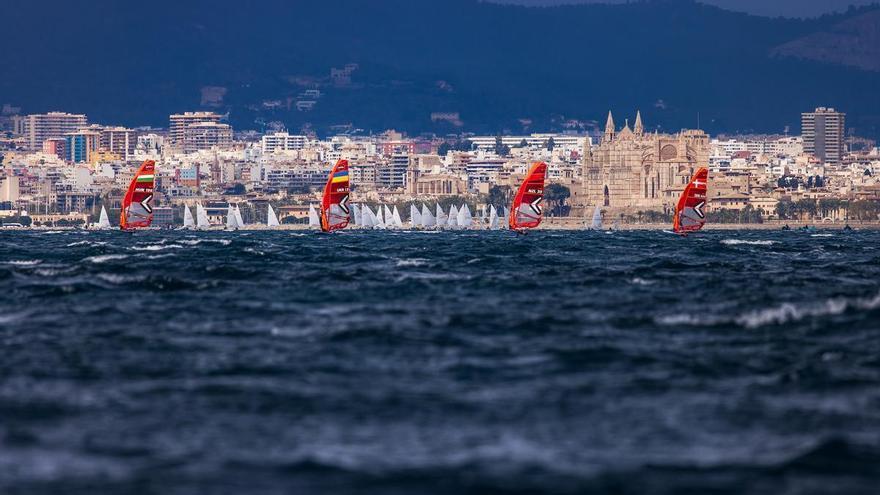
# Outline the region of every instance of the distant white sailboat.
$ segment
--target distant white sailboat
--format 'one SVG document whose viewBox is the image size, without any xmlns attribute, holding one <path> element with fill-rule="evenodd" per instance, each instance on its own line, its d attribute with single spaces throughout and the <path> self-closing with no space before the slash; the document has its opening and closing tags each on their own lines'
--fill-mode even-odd
<svg viewBox="0 0 880 495">
<path fill-rule="evenodd" d="M 456 229 L 459 227 L 458 220 L 458 210 L 454 204 L 450 206 L 447 221 L 447 228 Z"/>
<path fill-rule="evenodd" d="M 617 219 L 613 222 L 612 229 L 614 232 L 619 231 L 621 227 L 620 228 L 620 223 L 619 219 Z"/>
<path fill-rule="evenodd" d="M 438 203 L 436 206 L 436 226 L 440 229 L 446 227 L 447 223 L 447 216 L 440 204 Z"/>
<path fill-rule="evenodd" d="M 360 209 L 360 221 L 359 226 L 365 229 L 369 229 L 373 227 L 372 216 L 372 212 L 368 206 L 364 205 Z"/>
<path fill-rule="evenodd" d="M 184 215 L 183 224 L 184 228 L 190 229 L 195 226 L 194 218 L 189 207 L 185 205 L 184 208 Z"/>
<path fill-rule="evenodd" d="M 234 207 L 230 204 L 227 209 L 226 224 L 226 228 L 229 230 L 237 230 L 237 222 Z"/>
<path fill-rule="evenodd" d="M 436 227 L 436 219 L 424 203 L 421 211 L 421 223 L 422 227 L 427 228 Z"/>
<path fill-rule="evenodd" d="M 375 221 L 374 228 L 381 229 L 387 229 L 387 224 L 389 219 L 384 217 L 383 210 L 383 205 L 378 205 L 375 214 Z"/>
<path fill-rule="evenodd" d="M 410 204 L 410 228 L 414 229 L 418 228 L 422 226 L 422 217 L 418 209 L 415 204 Z"/>
<path fill-rule="evenodd" d="M 99 220 L 97 226 L 97 228 L 102 230 L 111 228 L 108 215 L 105 207 L 102 205 L 101 211 L 99 216 Z"/>
<path fill-rule="evenodd" d="M 196 220 L 197 228 L 201 229 L 210 227 L 210 223 L 207 214 L 206 210 L 201 204 L 197 204 L 196 209 Z"/>
<path fill-rule="evenodd" d="M 403 223 L 397 207 L 396 204 L 393 208 L 392 216 L 393 224 L 395 228 L 403 228 Z"/>
<path fill-rule="evenodd" d="M 308 216 L 309 220 L 309 228 L 320 228 L 320 220 L 317 211 L 314 206 L 310 204 Z"/>
<path fill-rule="evenodd" d="M 501 229 L 505 229 L 509 228 L 509 209 L 502 207 L 502 210 L 503 214 L 500 220 L 500 227 Z"/>
<path fill-rule="evenodd" d="M 464 204 L 458 212 L 457 222 L 459 227 L 467 229 L 472 227 L 473 220 L 472 215 L 468 205 Z"/>
<path fill-rule="evenodd" d="M 244 222 L 243 222 L 241 213 L 238 205 L 236 205 L 235 210 L 235 217 L 237 228 L 243 228 L 244 226 Z"/>
<path fill-rule="evenodd" d="M 386 228 L 396 228 L 395 222 L 394 222 L 392 210 L 386 205 L 383 205 L 383 220 Z"/>
<path fill-rule="evenodd" d="M 352 204 L 351 207 L 351 216 L 353 224 L 357 226 L 362 226 L 362 213 L 361 209 L 358 205 Z"/>
<path fill-rule="evenodd" d="M 490 208 L 489 221 L 489 226 L 488 224 L 490 230 L 499 230 L 500 226 L 499 225 L 499 218 L 496 209 L 493 204 Z"/>
<path fill-rule="evenodd" d="M 591 224 L 591 230 L 602 230 L 602 221 L 601 208 L 598 204 L 594 211 Z"/>
<path fill-rule="evenodd" d="M 267 217 L 267 226 L 272 228 L 280 226 L 280 223 L 274 210 L 272 206 L 268 204 Z"/>
</svg>

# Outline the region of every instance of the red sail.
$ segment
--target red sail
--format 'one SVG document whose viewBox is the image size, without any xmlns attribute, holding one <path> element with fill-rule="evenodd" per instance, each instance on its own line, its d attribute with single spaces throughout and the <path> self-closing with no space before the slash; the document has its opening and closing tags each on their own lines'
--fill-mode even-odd
<svg viewBox="0 0 880 495">
<path fill-rule="evenodd" d="M 509 226 L 511 230 L 517 230 L 535 228 L 541 223 L 543 211 L 541 204 L 543 199 L 544 183 L 547 167 L 542 161 L 533 164 L 514 198 L 509 217 Z"/>
<path fill-rule="evenodd" d="M 150 226 L 153 218 L 152 202 L 155 182 L 155 161 L 147 160 L 140 167 L 134 177 L 123 200 L 121 212 L 120 227 L 123 231 L 140 228 L 146 228 Z"/>
<path fill-rule="evenodd" d="M 321 227 L 323 232 L 331 232 L 335 230 L 344 229 L 350 221 L 350 212 L 348 203 L 350 190 L 349 165 L 347 160 L 339 160 L 330 172 L 324 191 L 321 209 Z"/>
<path fill-rule="evenodd" d="M 684 234 L 700 230 L 706 222 L 705 217 L 707 209 L 706 203 L 707 199 L 707 192 L 708 170 L 705 168 L 699 168 L 690 182 L 683 191 L 675 211 L 673 231 L 677 233 L 682 233 Z"/>
</svg>

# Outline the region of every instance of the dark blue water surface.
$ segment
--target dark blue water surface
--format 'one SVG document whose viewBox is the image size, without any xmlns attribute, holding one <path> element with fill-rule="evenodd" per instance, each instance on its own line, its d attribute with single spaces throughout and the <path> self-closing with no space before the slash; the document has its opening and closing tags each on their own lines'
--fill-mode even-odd
<svg viewBox="0 0 880 495">
<path fill-rule="evenodd" d="M 144 232 L 1 232 L 0 250 L 0 493 L 311 494 L 671 493 L 876 494 L 880 476 L 880 232 L 709 232 L 683 239 L 661 232 L 537 232 L 521 238 L 505 232 L 418 233 L 348 232 L 331 235 L 291 232 Z"/>
</svg>

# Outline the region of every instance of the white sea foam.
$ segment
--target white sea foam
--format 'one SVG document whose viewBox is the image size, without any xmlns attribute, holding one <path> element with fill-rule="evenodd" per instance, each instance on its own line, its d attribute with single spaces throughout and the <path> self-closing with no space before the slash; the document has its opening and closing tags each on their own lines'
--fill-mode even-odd
<svg viewBox="0 0 880 495">
<path fill-rule="evenodd" d="M 833 234 L 811 234 L 811 237 L 822 238 L 829 237 L 833 237 Z"/>
<path fill-rule="evenodd" d="M 647 285 L 651 285 L 655 282 L 643 279 L 639 277 L 636 277 L 631 280 L 631 284 L 632 283 L 636 285 L 641 285 L 645 286 Z"/>
<path fill-rule="evenodd" d="M 155 244 L 157 245 L 138 246 L 134 246 L 129 249 L 140 251 L 160 251 L 170 249 L 180 249 L 184 247 L 176 244 L 161 245 L 163 244 Z"/>
<path fill-rule="evenodd" d="M 164 254 L 150 255 L 146 256 L 146 258 L 152 260 L 165 258 L 177 256 L 173 253 L 166 253 Z"/>
<path fill-rule="evenodd" d="M 711 315 L 698 316 L 687 314 L 663 316 L 656 319 L 659 324 L 672 326 L 674 325 L 709 326 L 731 323 L 751 329 L 800 321 L 810 318 L 817 318 L 842 314 L 848 311 L 869 311 L 880 307 L 880 293 L 873 297 L 867 298 L 834 298 L 809 304 L 784 303 L 776 306 L 751 311 L 732 317 L 717 316 Z"/>
<path fill-rule="evenodd" d="M 423 266 L 428 263 L 428 259 L 416 258 L 410 259 L 400 259 L 396 261 L 396 266 L 401 267 L 412 267 Z"/>
<path fill-rule="evenodd" d="M 42 262 L 42 260 L 10 260 L 2 263 L 15 266 L 33 266 L 38 264 Z"/>
<path fill-rule="evenodd" d="M 765 246 L 772 245 L 777 243 L 777 241 L 769 240 L 754 240 L 732 239 L 725 239 L 720 242 L 726 245 L 758 245 Z"/>
<path fill-rule="evenodd" d="M 79 241 L 67 244 L 66 247 L 89 246 L 103 246 L 107 244 L 107 242 L 96 241 L 82 240 L 84 241 Z"/>
<path fill-rule="evenodd" d="M 97 274 L 97 278 L 113 284 L 120 284 L 140 282 L 144 281 L 146 278 L 142 276 L 137 276 L 118 274 L 105 273 Z"/>
<path fill-rule="evenodd" d="M 98 264 L 116 260 L 121 260 L 129 257 L 128 255 L 122 254 L 110 254 L 108 255 L 102 255 L 92 256 L 84 259 L 86 261 Z"/>
<path fill-rule="evenodd" d="M 216 243 L 221 245 L 226 246 L 230 245 L 232 241 L 227 239 L 186 239 L 182 240 L 179 240 L 180 243 L 192 246 L 198 245 L 204 243 Z"/>
</svg>

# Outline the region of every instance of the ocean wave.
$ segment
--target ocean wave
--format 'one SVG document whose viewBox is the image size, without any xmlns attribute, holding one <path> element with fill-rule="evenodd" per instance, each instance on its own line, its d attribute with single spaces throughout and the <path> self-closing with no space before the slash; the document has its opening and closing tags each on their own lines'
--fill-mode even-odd
<svg viewBox="0 0 880 495">
<path fill-rule="evenodd" d="M 2 262 L 3 264 L 17 266 L 33 266 L 42 263 L 42 260 L 11 260 Z"/>
<path fill-rule="evenodd" d="M 137 251 L 158 251 L 170 249 L 182 249 L 183 246 L 176 244 L 154 244 L 156 245 L 138 246 L 132 246 L 130 249 Z"/>
<path fill-rule="evenodd" d="M 194 246 L 204 243 L 216 243 L 221 245 L 226 246 L 230 245 L 232 241 L 227 239 L 184 239 L 182 240 L 178 240 L 179 243 Z"/>
<path fill-rule="evenodd" d="M 831 237 L 835 236 L 832 234 L 811 234 L 811 237 L 818 238 L 822 238 Z"/>
<path fill-rule="evenodd" d="M 147 278 L 144 276 L 138 276 L 128 275 L 109 273 L 100 273 L 95 276 L 100 279 L 113 284 L 120 285 L 130 283 L 136 283 L 143 282 Z"/>
<path fill-rule="evenodd" d="M 146 256 L 147 259 L 153 260 L 167 258 L 177 256 L 173 253 L 167 253 L 163 254 L 151 255 Z"/>
<path fill-rule="evenodd" d="M 101 255 L 93 256 L 85 258 L 84 262 L 85 261 L 98 264 L 105 263 L 111 261 L 126 259 L 130 255 L 120 254 L 109 254 L 107 255 Z"/>
<path fill-rule="evenodd" d="M 428 263 L 428 259 L 418 258 L 413 258 L 409 259 L 401 259 L 397 260 L 396 265 L 398 267 L 413 267 L 424 266 Z"/>
<path fill-rule="evenodd" d="M 778 241 L 768 240 L 753 240 L 731 239 L 725 239 L 719 242 L 723 244 L 728 245 L 757 245 L 766 246 L 776 244 L 778 243 Z"/>
<path fill-rule="evenodd" d="M 880 308 L 880 293 L 873 297 L 867 298 L 833 298 L 811 304 L 803 304 L 785 303 L 775 306 L 751 311 L 731 317 L 717 315 L 699 316 L 687 314 L 663 316 L 655 319 L 659 324 L 666 325 L 714 326 L 729 324 L 733 324 L 750 329 L 755 329 L 760 327 L 781 325 L 810 318 L 818 318 L 839 315 L 849 311 L 869 311 Z"/>
<path fill-rule="evenodd" d="M 79 241 L 67 244 L 66 247 L 90 246 L 102 246 L 107 245 L 108 242 L 83 240 L 84 241 Z"/>
</svg>

